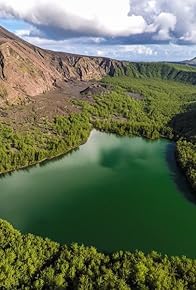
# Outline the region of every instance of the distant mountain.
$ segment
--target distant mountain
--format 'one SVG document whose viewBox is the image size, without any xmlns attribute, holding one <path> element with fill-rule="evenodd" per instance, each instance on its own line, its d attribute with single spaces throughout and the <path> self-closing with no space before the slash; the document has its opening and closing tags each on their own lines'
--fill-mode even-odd
<svg viewBox="0 0 196 290">
<path fill-rule="evenodd" d="M 196 66 L 196 57 L 190 60 L 186 60 L 182 62 L 184 64 Z"/>
</svg>

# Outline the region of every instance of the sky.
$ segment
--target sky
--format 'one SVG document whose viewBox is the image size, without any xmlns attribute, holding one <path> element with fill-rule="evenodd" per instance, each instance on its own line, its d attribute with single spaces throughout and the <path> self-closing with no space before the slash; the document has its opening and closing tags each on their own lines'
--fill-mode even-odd
<svg viewBox="0 0 196 290">
<path fill-rule="evenodd" d="M 106 56 L 112 58 L 134 61 L 179 61 L 196 57 L 196 0 L 54 0 L 0 0 L 0 24 L 24 39 L 36 45 L 44 48 L 81 54 L 85 55 Z"/>
</svg>

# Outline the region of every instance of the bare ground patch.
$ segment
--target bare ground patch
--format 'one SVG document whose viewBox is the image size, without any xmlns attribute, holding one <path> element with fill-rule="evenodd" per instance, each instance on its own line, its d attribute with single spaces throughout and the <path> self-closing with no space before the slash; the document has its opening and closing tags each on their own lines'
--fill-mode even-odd
<svg viewBox="0 0 196 290">
<path fill-rule="evenodd" d="M 64 115 L 69 114 L 73 112 L 77 112 L 80 110 L 77 106 L 73 104 L 72 100 L 77 99 L 89 99 L 89 96 L 80 93 L 82 92 L 90 87 L 95 84 L 95 82 L 73 81 L 67 82 L 56 83 L 56 88 L 50 91 L 43 94 L 28 98 L 28 102 L 25 104 L 12 106 L 8 108 L 0 108 L 0 122 L 6 124 L 12 125 L 15 129 L 28 128 L 29 125 L 40 125 L 46 120 L 52 120 L 55 116 L 60 115 Z"/>
</svg>

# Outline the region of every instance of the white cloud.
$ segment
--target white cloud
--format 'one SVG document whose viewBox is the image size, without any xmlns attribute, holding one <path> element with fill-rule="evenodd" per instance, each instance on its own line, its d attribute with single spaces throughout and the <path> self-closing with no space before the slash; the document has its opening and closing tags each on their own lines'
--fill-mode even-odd
<svg viewBox="0 0 196 290">
<path fill-rule="evenodd" d="M 156 49 L 153 48 L 148 46 L 142 45 L 123 45 L 125 46 L 120 46 L 121 50 L 121 52 L 128 53 L 133 53 L 139 55 L 144 55 L 148 56 L 157 55 L 157 53 Z"/>
<path fill-rule="evenodd" d="M 153 29 L 157 28 L 157 33 L 155 37 L 158 40 L 172 39 L 176 40 L 192 42 L 196 43 L 195 33 L 193 33 L 196 29 L 196 0 L 169 0 L 131 0 L 131 9 L 138 15 L 142 16 L 149 25 L 148 30 L 153 27 Z"/>
<path fill-rule="evenodd" d="M 30 36 L 30 35 L 32 31 L 29 29 L 19 29 L 15 31 L 15 34 L 19 37 L 26 37 Z"/>
<path fill-rule="evenodd" d="M 29 36 L 39 35 L 41 37 L 50 39 L 61 40 L 72 37 L 91 37 L 95 43 L 101 42 L 107 37 L 107 42 L 120 37 L 119 43 L 124 38 L 128 42 L 134 41 L 134 43 L 171 42 L 169 41 L 196 43 L 196 0 L 115 0 L 55 0 L 25 0 L 0 0 L 0 17 L 10 17 L 23 20 L 34 26 L 37 30 L 32 30 Z M 130 38 L 135 36 L 134 40 Z"/>
<path fill-rule="evenodd" d="M 10 15 L 30 22 L 39 27 L 42 26 L 49 26 L 56 27 L 59 29 L 81 33 L 85 33 L 100 36 L 98 35 L 113 36 L 126 36 L 138 33 L 143 33 L 146 27 L 146 23 L 142 16 L 128 15 L 130 9 L 129 0 L 114 1 L 112 0 L 101 0 L 97 1 L 87 0 L 70 0 L 72 1 L 59 0 L 54 4 L 54 0 L 39 0 L 41 1 L 33 0 L 29 1 L 17 0 L 0 0 L 0 11 L 5 14 L 5 12 Z"/>
<path fill-rule="evenodd" d="M 149 25 L 147 31 L 150 32 L 157 32 L 157 33 L 154 37 L 154 39 L 161 40 L 167 40 L 171 39 L 170 31 L 171 32 L 175 30 L 176 22 L 176 16 L 170 13 L 161 12 L 157 17 L 156 17 L 153 24 Z"/>
<path fill-rule="evenodd" d="M 97 50 L 96 53 L 97 56 L 104 56 L 104 51 L 102 50 Z"/>
</svg>

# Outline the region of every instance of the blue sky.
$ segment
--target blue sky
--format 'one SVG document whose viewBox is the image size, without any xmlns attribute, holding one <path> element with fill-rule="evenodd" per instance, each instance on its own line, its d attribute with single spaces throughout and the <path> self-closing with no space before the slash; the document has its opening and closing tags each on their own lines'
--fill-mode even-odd
<svg viewBox="0 0 196 290">
<path fill-rule="evenodd" d="M 20 0 L 0 0 L 0 24 L 17 35 L 34 44 L 44 48 L 88 55 L 103 56 L 120 59 L 136 61 L 178 61 L 191 58 L 196 57 L 196 0 L 184 0 L 183 3 L 178 0 L 169 1 L 167 0 L 99 0 L 73 0 L 68 2 L 65 0 L 56 0 L 55 3 L 51 0 L 30 0 L 25 2 Z"/>
</svg>

